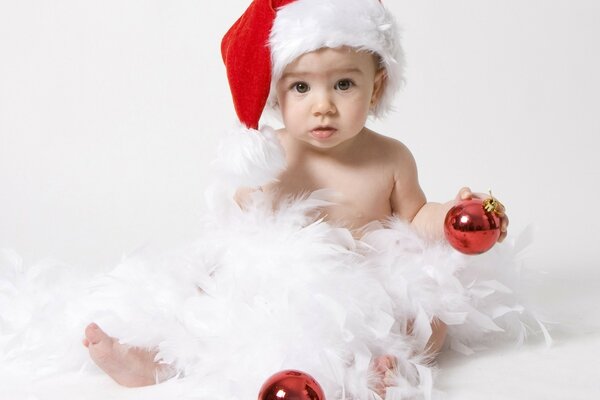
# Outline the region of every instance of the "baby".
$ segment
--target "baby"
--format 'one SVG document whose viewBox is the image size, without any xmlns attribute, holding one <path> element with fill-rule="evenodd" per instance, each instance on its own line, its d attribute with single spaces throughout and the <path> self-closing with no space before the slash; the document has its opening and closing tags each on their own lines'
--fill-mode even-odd
<svg viewBox="0 0 600 400">
<path fill-rule="evenodd" d="M 407 221 L 423 236 L 433 241 L 443 240 L 443 220 L 448 210 L 459 200 L 479 196 L 466 187 L 459 190 L 455 199 L 445 203 L 429 203 L 419 185 L 415 160 L 406 146 L 398 141 L 370 130 L 365 125 L 369 115 L 378 113 L 389 99 L 393 65 L 387 55 L 359 39 L 337 40 L 335 46 L 324 44 L 303 50 L 278 71 L 276 60 L 269 91 L 272 104 L 280 111 L 284 127 L 275 133 L 285 153 L 286 168 L 278 173 L 276 179 L 257 187 L 248 187 L 237 190 L 236 200 L 241 208 L 248 202 L 252 191 L 261 190 L 281 199 L 325 188 L 331 189 L 338 194 L 334 204 L 323 208 L 321 217 L 333 224 L 348 228 L 359 239 L 362 227 L 373 221 L 380 221 L 395 216 Z M 93 323 L 86 328 L 84 343 L 95 363 L 116 381 L 124 386 L 141 386 L 153 384 L 173 375 L 174 371 L 167 365 L 155 362 L 155 352 L 125 346 L 109 336 Z M 295 2 L 285 1 L 278 3 L 255 1 L 240 21 L 247 22 L 256 16 L 261 3 L 268 3 L 272 10 L 282 5 L 275 18 L 289 18 L 283 12 L 303 2 L 308 11 L 319 13 L 316 3 L 327 3 L 331 8 L 356 7 L 355 13 L 364 15 L 366 11 L 386 12 L 377 0 L 331 0 L 325 1 L 299 0 Z M 446 325 L 434 318 L 431 322 L 432 332 L 426 351 L 432 358 L 441 350 L 446 334 Z M 386 371 L 394 367 L 393 357 L 382 356 L 372 360 L 372 369 L 382 378 L 373 389 L 384 396 Z M 507 235 L 508 217 L 502 211 L 501 242 Z M 271 51 L 276 48 L 273 37 L 278 28 L 276 19 L 274 29 L 269 30 Z M 230 74 L 230 84 L 237 85 Z M 239 116 L 241 107 L 236 103 Z"/>
</svg>

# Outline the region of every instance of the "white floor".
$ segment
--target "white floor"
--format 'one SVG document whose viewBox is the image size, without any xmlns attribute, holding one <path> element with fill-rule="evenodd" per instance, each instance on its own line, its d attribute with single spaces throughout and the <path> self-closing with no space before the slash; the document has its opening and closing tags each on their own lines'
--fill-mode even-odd
<svg viewBox="0 0 600 400">
<path fill-rule="evenodd" d="M 600 398 L 600 369 L 598 363 L 600 352 L 600 333 L 578 336 L 568 336 L 557 338 L 553 346 L 547 349 L 543 344 L 525 347 L 517 350 L 496 351 L 466 358 L 453 355 L 443 356 L 440 361 L 440 372 L 437 382 L 437 387 L 445 392 L 448 400 L 501 400 L 584 400 Z"/>
<path fill-rule="evenodd" d="M 600 398 L 600 369 L 597 358 L 600 354 L 600 333 L 577 336 L 565 336 L 556 338 L 554 345 L 547 349 L 544 344 L 535 344 L 516 350 L 493 351 L 468 357 L 451 354 L 442 355 L 436 387 L 443 392 L 442 398 L 449 400 L 588 400 Z M 71 373 L 31 384 L 21 375 L 0 368 L 0 400 L 41 400 L 52 399 L 69 400 L 73 399 L 100 400 L 111 399 L 115 400 L 181 399 L 189 398 L 194 393 L 182 382 L 168 383 L 153 387 L 137 389 L 128 389 L 120 387 L 101 374 L 90 371 L 80 374 Z"/>
<path fill-rule="evenodd" d="M 597 328 L 600 317 L 598 306 L 600 282 L 600 270 L 591 267 L 557 271 L 550 271 L 544 283 L 537 288 L 534 294 L 536 302 L 561 321 L 561 325 L 555 326 L 552 334 L 553 344 L 548 347 L 541 338 L 530 338 L 529 344 L 517 349 L 496 349 L 466 357 L 451 353 L 443 354 L 439 359 L 440 372 L 435 386 L 446 393 L 447 400 L 526 400 L 588 400 L 600 398 L 600 332 Z"/>
</svg>

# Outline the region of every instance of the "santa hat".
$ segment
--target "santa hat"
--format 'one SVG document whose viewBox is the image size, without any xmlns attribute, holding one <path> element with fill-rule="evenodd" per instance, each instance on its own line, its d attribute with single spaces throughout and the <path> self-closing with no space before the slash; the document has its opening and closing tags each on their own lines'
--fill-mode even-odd
<svg viewBox="0 0 600 400">
<path fill-rule="evenodd" d="M 393 17 L 378 0 L 254 0 L 223 38 L 221 49 L 237 115 L 243 127 L 222 146 L 220 157 L 229 159 L 227 163 L 220 162 L 221 166 L 228 170 L 235 183 L 242 186 L 259 186 L 272 180 L 285 168 L 285 158 L 273 131 L 269 126 L 261 128 L 260 135 L 256 135 L 262 113 L 267 104 L 275 104 L 273 87 L 287 65 L 303 54 L 323 48 L 337 48 L 345 46 L 378 54 L 380 61 L 380 66 L 385 69 L 386 79 L 380 101 L 370 112 L 375 116 L 380 116 L 390 109 L 393 96 L 400 87 L 403 80 L 403 54 L 397 39 L 397 28 Z"/>
</svg>

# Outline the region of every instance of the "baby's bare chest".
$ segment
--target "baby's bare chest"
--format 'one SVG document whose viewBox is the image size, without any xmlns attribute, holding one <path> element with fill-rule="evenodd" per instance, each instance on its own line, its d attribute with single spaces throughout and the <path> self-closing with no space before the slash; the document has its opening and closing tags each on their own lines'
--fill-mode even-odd
<svg viewBox="0 0 600 400">
<path fill-rule="evenodd" d="M 271 186 L 270 189 L 275 190 L 280 196 L 292 196 L 321 189 L 331 189 L 334 193 L 333 200 L 335 204 L 324 209 L 322 214 L 325 219 L 352 229 L 360 228 L 371 221 L 385 219 L 391 215 L 390 196 L 394 186 L 393 173 L 378 165 L 365 166 L 337 165 L 313 163 L 309 165 L 291 166 L 281 175 L 278 183 Z"/>
</svg>

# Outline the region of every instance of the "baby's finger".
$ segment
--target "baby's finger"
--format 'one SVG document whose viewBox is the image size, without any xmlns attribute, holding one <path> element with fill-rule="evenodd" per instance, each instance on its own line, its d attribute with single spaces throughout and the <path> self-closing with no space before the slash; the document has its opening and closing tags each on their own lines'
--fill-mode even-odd
<svg viewBox="0 0 600 400">
<path fill-rule="evenodd" d="M 508 216 L 504 215 L 501 218 L 501 232 L 507 232 L 507 229 L 509 225 L 509 220 Z"/>
<path fill-rule="evenodd" d="M 458 200 L 467 200 L 472 198 L 473 196 L 473 194 L 470 188 L 468 187 L 464 187 L 460 189 L 458 194 L 457 197 Z"/>
<path fill-rule="evenodd" d="M 504 214 L 501 218 L 501 222 L 500 231 L 501 232 L 499 237 L 498 242 L 502 242 L 506 237 L 507 235 L 507 231 L 509 223 L 509 220 L 507 216 L 505 215 Z"/>
<path fill-rule="evenodd" d="M 490 194 L 489 193 L 475 192 L 471 192 L 471 197 L 483 200 L 491 198 Z"/>
<path fill-rule="evenodd" d="M 502 243 L 505 239 L 507 236 L 507 232 L 501 232 L 501 233 L 497 241 L 498 243 Z"/>
</svg>

